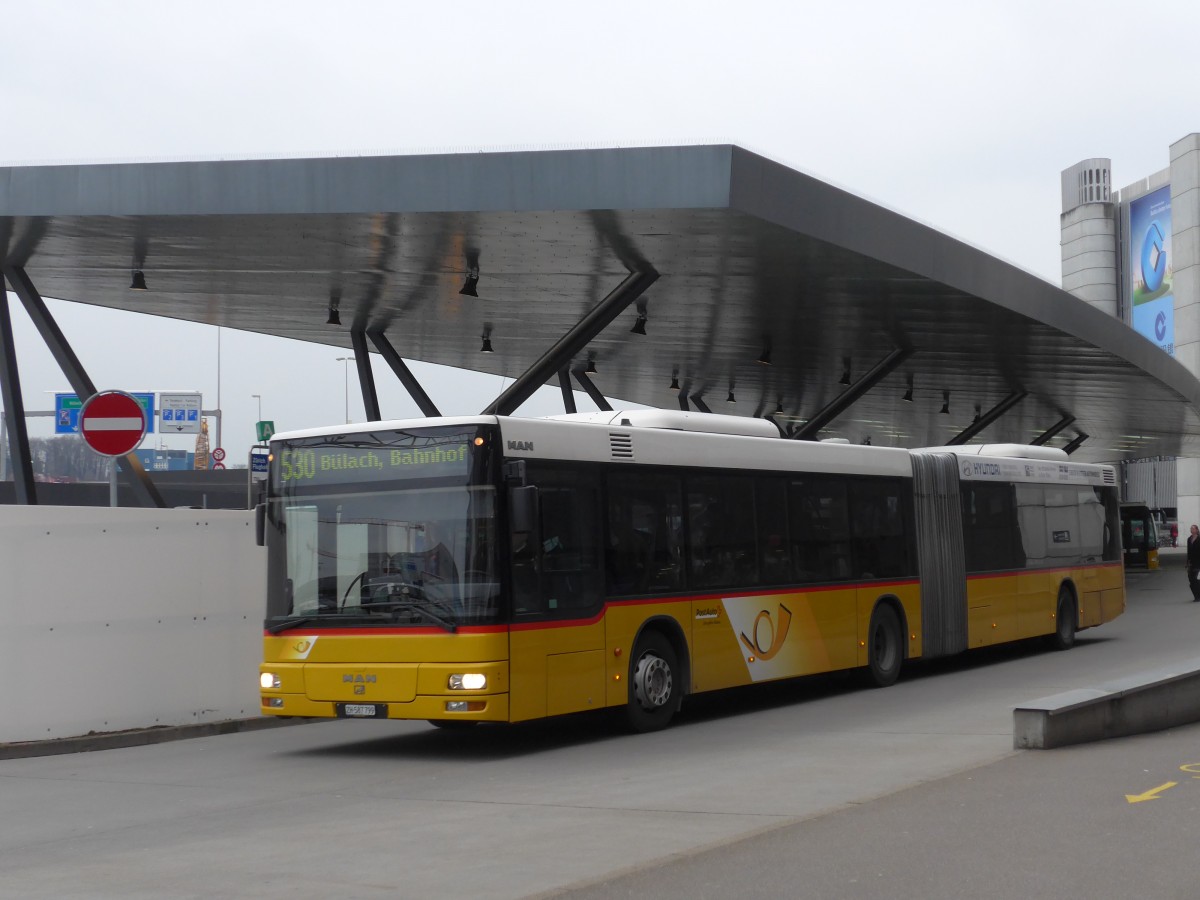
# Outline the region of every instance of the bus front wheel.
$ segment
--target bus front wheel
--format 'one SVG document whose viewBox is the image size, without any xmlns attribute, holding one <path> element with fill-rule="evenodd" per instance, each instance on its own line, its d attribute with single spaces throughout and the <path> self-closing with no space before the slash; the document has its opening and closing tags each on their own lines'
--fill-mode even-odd
<svg viewBox="0 0 1200 900">
<path fill-rule="evenodd" d="M 627 706 L 628 725 L 635 731 L 644 732 L 659 730 L 667 725 L 678 707 L 681 687 L 677 657 L 669 641 L 657 632 L 649 632 L 639 640 L 630 662 L 629 695 Z"/>
<path fill-rule="evenodd" d="M 1070 590 L 1065 587 L 1060 590 L 1056 614 L 1056 628 L 1053 638 L 1053 646 L 1059 650 L 1067 650 L 1074 646 L 1076 639 L 1076 608 L 1074 598 Z"/>
<path fill-rule="evenodd" d="M 873 613 L 868 634 L 868 656 L 871 681 L 878 687 L 886 687 L 892 685 L 898 679 L 904 655 L 900 622 L 895 610 L 889 605 L 881 604 Z"/>
</svg>

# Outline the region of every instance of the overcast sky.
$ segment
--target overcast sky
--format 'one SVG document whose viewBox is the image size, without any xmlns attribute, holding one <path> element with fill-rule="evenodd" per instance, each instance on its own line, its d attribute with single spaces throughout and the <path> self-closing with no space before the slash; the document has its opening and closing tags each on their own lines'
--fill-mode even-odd
<svg viewBox="0 0 1200 900">
<path fill-rule="evenodd" d="M 1170 0 L 1146 7 L 1127 2 L 970 2 L 650 2 L 302 2 L 24 2 L 0 0 L 5 39 L 0 58 L 0 101 L 5 113 L 0 164 L 344 155 L 359 153 L 639 145 L 705 141 L 737 143 L 873 200 L 1059 283 L 1060 171 L 1086 157 L 1110 157 L 1118 188 L 1169 166 L 1169 144 L 1200 128 L 1200 3 Z M 224 442 L 233 459 L 245 459 L 262 395 L 262 415 L 282 429 L 340 422 L 346 417 L 344 350 L 221 331 L 220 404 L 224 411 Z M 218 331 L 204 326 L 164 322 L 65 303 L 50 305 L 98 388 L 201 390 L 206 408 L 217 406 Z M 48 409 L 66 382 L 11 294 L 24 398 L 29 410 Z M 499 379 L 419 366 L 414 369 L 443 413 L 476 413 L 499 391 Z M 416 409 L 382 363 L 377 378 L 385 417 L 415 415 Z M 549 390 L 522 408 L 523 415 L 561 411 L 557 393 Z M 363 420 L 351 369 L 349 416 Z M 49 420 L 31 420 L 31 435 L 50 434 Z M 192 441 L 173 438 L 166 446 L 188 448 Z"/>
</svg>

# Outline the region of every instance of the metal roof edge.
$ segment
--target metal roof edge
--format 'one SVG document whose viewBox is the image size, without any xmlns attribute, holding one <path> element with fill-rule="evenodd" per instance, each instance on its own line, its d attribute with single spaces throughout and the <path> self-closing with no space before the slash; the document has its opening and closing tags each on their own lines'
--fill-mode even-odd
<svg viewBox="0 0 1200 900">
<path fill-rule="evenodd" d="M 650 147 L 295 159 L 130 163 L 0 168 L 0 216 L 91 216 L 385 213 L 690 208 L 727 207 L 729 200 L 731 144 Z"/>
</svg>

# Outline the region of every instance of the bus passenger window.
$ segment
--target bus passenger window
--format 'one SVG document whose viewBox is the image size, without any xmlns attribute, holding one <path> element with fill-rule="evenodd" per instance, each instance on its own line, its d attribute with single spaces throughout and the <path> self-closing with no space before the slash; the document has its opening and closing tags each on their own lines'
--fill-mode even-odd
<svg viewBox="0 0 1200 900">
<path fill-rule="evenodd" d="M 661 590 L 678 590 L 682 585 L 682 511 L 678 478 L 663 475 L 615 474 L 608 479 L 608 543 L 607 564 L 610 594 L 635 594 Z"/>
<path fill-rule="evenodd" d="M 543 600 L 547 610 L 583 611 L 598 607 L 602 596 L 599 529 L 599 491 L 597 478 L 580 473 L 572 473 L 571 484 L 563 484 L 553 487 L 546 485 L 541 488 L 542 520 Z"/>
<path fill-rule="evenodd" d="M 844 479 L 815 477 L 790 481 L 788 492 L 788 504 L 796 581 L 806 583 L 848 580 L 851 576 L 851 560 L 846 483 Z"/>
<path fill-rule="evenodd" d="M 794 581 L 791 547 L 788 541 L 788 525 L 786 483 L 782 479 L 768 478 L 758 478 L 755 484 L 755 503 L 758 513 L 758 541 L 760 576 L 759 583 L 766 585 L 788 584 Z"/>
<path fill-rule="evenodd" d="M 889 578 L 913 574 L 914 566 L 910 564 L 909 537 L 912 529 L 906 526 L 908 507 L 902 481 L 891 479 L 861 479 L 853 481 L 850 488 L 851 504 L 851 524 L 854 540 L 854 558 L 857 576 L 868 579 Z"/>
<path fill-rule="evenodd" d="M 1039 489 L 1024 493 L 1019 508 L 1015 488 L 1012 484 L 981 482 L 962 486 L 961 498 L 964 547 L 967 572 L 999 571 L 1025 568 L 1028 554 L 1041 552 L 1033 543 L 1044 532 L 1044 510 Z M 1022 537 L 1031 545 L 1028 549 L 1022 546 Z"/>
<path fill-rule="evenodd" d="M 696 476 L 688 479 L 689 579 L 693 587 L 724 587 L 757 584 L 756 535 L 753 484 L 750 478 L 723 476 Z"/>
</svg>

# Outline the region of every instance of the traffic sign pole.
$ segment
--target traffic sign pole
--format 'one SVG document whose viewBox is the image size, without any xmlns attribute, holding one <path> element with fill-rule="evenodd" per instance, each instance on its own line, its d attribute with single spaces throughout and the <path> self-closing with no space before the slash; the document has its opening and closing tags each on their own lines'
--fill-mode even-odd
<svg viewBox="0 0 1200 900">
<path fill-rule="evenodd" d="M 78 418 L 79 432 L 86 444 L 94 451 L 110 459 L 110 507 L 118 506 L 117 475 L 117 458 L 129 454 L 142 442 L 147 430 L 148 416 L 133 396 L 122 391 L 106 391 L 93 394 L 80 408 Z"/>
</svg>

